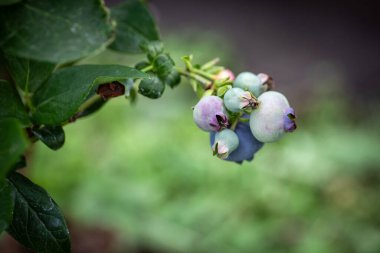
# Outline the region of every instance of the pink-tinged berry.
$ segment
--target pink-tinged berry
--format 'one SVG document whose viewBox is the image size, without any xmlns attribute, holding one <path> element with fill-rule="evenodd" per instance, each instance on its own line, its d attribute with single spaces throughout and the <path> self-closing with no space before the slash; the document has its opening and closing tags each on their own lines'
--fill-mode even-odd
<svg viewBox="0 0 380 253">
<path fill-rule="evenodd" d="M 194 108 L 193 113 L 193 118 L 198 127 L 203 130 L 209 132 L 213 131 L 217 132 L 228 126 L 228 119 L 226 110 L 224 107 L 222 99 L 216 96 L 206 96 L 199 101 Z"/>
</svg>

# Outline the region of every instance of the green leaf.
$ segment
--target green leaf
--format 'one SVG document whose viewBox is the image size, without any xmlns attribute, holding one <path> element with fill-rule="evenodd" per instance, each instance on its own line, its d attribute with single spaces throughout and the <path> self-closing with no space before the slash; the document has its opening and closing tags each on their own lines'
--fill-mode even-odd
<svg viewBox="0 0 380 253">
<path fill-rule="evenodd" d="M 11 118 L 16 118 L 20 120 L 23 125 L 29 125 L 30 121 L 27 113 L 23 104 L 15 87 L 10 83 L 4 80 L 0 80 L 0 119 Z"/>
<path fill-rule="evenodd" d="M 27 164 L 26 162 L 26 158 L 23 154 L 22 157 L 21 155 L 16 163 L 15 162 L 10 171 L 15 171 L 19 169 L 25 168 Z"/>
<path fill-rule="evenodd" d="M 149 98 L 155 99 L 161 97 L 164 91 L 165 87 L 165 84 L 156 76 L 150 79 L 144 79 L 140 82 L 139 87 L 139 93 Z"/>
<path fill-rule="evenodd" d="M 146 78 L 150 76 L 133 68 L 119 65 L 80 65 L 78 66 L 68 67 L 54 73 L 35 93 L 33 97 L 33 102 L 35 109 L 32 116 L 34 121 L 39 124 L 54 125 L 59 125 L 67 120 L 78 111 L 80 106 L 91 94 L 95 94 L 96 86 L 100 84 L 132 78 Z"/>
<path fill-rule="evenodd" d="M 152 17 L 146 6 L 142 1 L 134 0 L 128 0 L 121 4 L 111 8 L 111 16 L 117 21 L 116 32 L 116 40 L 111 44 L 110 48 L 119 51 L 127 53 L 142 53 L 143 51 L 140 47 L 143 43 L 147 43 L 151 41 L 155 41 L 159 40 L 159 34 L 153 18 Z"/>
<path fill-rule="evenodd" d="M 6 53 L 24 58 L 30 58 L 35 60 L 62 63 L 76 60 L 96 51 L 105 48 L 110 42 L 112 35 L 112 26 L 107 12 L 102 1 L 96 0 L 71 0 L 59 1 L 33 0 L 26 0 L 17 4 L 0 7 L 0 45 Z"/>
<path fill-rule="evenodd" d="M 13 208 L 14 204 L 13 199 L 13 193 L 12 189 L 7 181 L 0 181 L 0 230 L 0 234 L 6 229 L 11 222 L 13 215 Z"/>
<path fill-rule="evenodd" d="M 17 3 L 21 1 L 22 0 L 0 0 L 0 6 L 5 5 L 9 5 Z"/>
<path fill-rule="evenodd" d="M 63 216 L 58 206 L 45 190 L 20 174 L 16 173 L 12 173 L 9 177 L 9 182 L 15 195 L 14 200 L 14 210 L 13 219 L 7 230 L 15 239 L 31 250 L 41 253 L 66 253 L 70 252 L 70 238 L 67 226 Z"/>
<path fill-rule="evenodd" d="M 5 119 L 0 121 L 0 182 L 4 178 L 10 169 L 19 161 L 20 157 L 24 152 L 27 146 L 28 142 L 21 126 L 21 125 L 17 119 Z"/>
<path fill-rule="evenodd" d="M 6 62 L 7 68 L 10 74 L 18 87 L 27 92 L 33 92 L 48 78 L 55 68 L 55 64 L 44 62 L 35 61 L 28 59 L 26 59 L 9 55 L 4 56 Z"/>
<path fill-rule="evenodd" d="M 54 150 L 56 150 L 62 147 L 65 141 L 65 134 L 63 129 L 62 126 L 45 126 L 38 129 L 33 129 L 32 127 L 32 133 L 46 145 L 50 148 Z"/>
<path fill-rule="evenodd" d="M 105 100 L 98 96 L 97 95 L 96 99 L 92 100 L 90 105 L 77 113 L 76 113 L 72 119 L 72 120 L 76 120 L 76 119 L 88 116 L 96 112 L 102 108 L 106 103 L 109 100 Z"/>
</svg>

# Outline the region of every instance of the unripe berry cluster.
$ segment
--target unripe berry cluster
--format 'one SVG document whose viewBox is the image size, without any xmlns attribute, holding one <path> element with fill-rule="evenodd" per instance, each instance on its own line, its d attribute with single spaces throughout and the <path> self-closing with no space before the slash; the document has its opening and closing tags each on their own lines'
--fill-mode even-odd
<svg viewBox="0 0 380 253">
<path fill-rule="evenodd" d="M 226 160 L 241 163 L 245 160 L 250 161 L 253 159 L 255 153 L 262 147 L 264 143 L 273 142 L 279 140 L 285 133 L 294 131 L 296 129 L 294 109 L 290 107 L 288 101 L 285 96 L 280 93 L 275 91 L 270 91 L 273 87 L 273 82 L 272 78 L 265 74 L 260 74 L 256 75 L 249 72 L 243 72 L 237 75 L 235 80 L 233 73 L 229 70 L 224 69 L 215 75 L 215 79 L 213 84 L 209 85 L 209 92 L 204 92 L 203 96 L 194 107 L 193 114 L 194 121 L 199 128 L 210 133 L 210 142 L 214 155 Z"/>
</svg>

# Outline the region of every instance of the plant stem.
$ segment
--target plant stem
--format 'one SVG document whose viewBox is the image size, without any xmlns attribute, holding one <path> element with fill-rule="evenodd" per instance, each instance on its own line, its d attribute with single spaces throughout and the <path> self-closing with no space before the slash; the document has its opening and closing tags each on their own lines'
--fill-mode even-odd
<svg viewBox="0 0 380 253">
<path fill-rule="evenodd" d="M 153 65 L 150 65 L 140 70 L 142 72 L 147 72 L 153 69 Z"/>
<path fill-rule="evenodd" d="M 208 70 L 209 69 L 218 63 L 221 60 L 218 58 L 216 58 L 208 62 L 206 62 L 206 63 L 202 65 L 200 69 L 204 70 Z"/>
<path fill-rule="evenodd" d="M 233 130 L 235 130 L 236 127 L 239 122 L 241 117 L 242 117 L 244 113 L 242 112 L 240 112 L 238 116 L 234 119 L 234 121 L 231 125 L 230 129 Z"/>
<path fill-rule="evenodd" d="M 189 69 L 191 70 L 189 71 L 197 74 L 212 81 L 215 81 L 215 76 L 211 74 L 207 73 L 207 72 L 200 69 L 195 68 L 191 68 L 193 69 Z"/>
<path fill-rule="evenodd" d="M 201 83 L 204 88 L 208 87 L 211 83 L 210 80 L 208 80 L 200 76 L 195 73 L 190 72 L 183 70 L 179 68 L 175 69 L 177 70 L 179 74 L 192 79 L 200 83 Z"/>
</svg>

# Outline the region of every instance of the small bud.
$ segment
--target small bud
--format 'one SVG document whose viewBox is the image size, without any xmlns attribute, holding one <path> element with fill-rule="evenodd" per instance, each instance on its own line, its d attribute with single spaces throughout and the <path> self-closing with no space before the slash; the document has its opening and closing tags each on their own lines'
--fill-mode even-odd
<svg viewBox="0 0 380 253">
<path fill-rule="evenodd" d="M 228 69 L 225 69 L 221 71 L 216 75 L 216 79 L 219 80 L 228 80 L 232 81 L 236 78 L 235 77 L 232 71 Z"/>
</svg>

